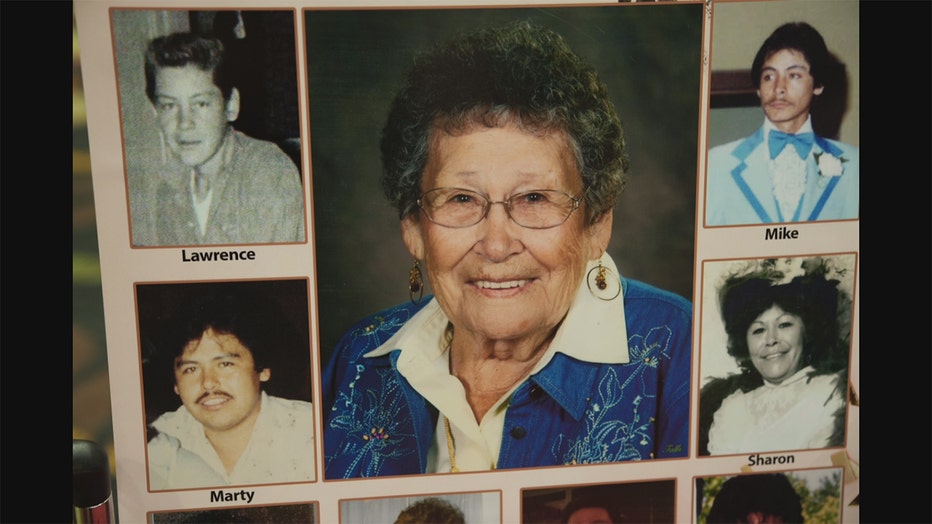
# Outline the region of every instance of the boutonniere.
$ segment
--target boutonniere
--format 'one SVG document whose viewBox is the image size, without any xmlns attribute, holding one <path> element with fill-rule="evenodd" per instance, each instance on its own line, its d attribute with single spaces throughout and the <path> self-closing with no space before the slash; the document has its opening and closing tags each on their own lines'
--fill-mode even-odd
<svg viewBox="0 0 932 524">
<path fill-rule="evenodd" d="M 823 152 L 818 153 L 814 153 L 817 164 L 819 168 L 819 175 L 822 177 L 834 177 L 841 176 L 844 171 L 843 163 L 847 161 L 847 159 L 843 157 L 837 157 Z"/>
</svg>

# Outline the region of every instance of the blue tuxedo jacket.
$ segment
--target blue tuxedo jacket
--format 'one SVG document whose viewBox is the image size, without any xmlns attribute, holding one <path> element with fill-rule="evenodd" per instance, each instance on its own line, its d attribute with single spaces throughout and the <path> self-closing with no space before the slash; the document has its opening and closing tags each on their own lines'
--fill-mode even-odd
<svg viewBox="0 0 932 524">
<path fill-rule="evenodd" d="M 763 126 L 751 136 L 711 149 L 708 157 L 706 208 L 706 226 L 712 226 L 824 220 L 857 219 L 859 210 L 859 149 L 844 143 L 817 136 L 807 159 L 808 169 L 805 192 L 795 219 L 791 216 L 781 217 L 773 195 L 768 165 L 770 158 Z M 843 160 L 841 176 L 821 176 L 815 154 L 831 155 Z"/>
</svg>

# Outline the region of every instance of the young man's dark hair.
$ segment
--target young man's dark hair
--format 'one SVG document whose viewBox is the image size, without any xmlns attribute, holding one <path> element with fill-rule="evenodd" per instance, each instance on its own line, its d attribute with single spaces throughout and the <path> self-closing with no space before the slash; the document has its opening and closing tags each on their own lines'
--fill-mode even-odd
<svg viewBox="0 0 932 524">
<path fill-rule="evenodd" d="M 813 78 L 815 87 L 823 87 L 832 59 L 825 42 L 820 33 L 806 22 L 791 22 L 778 27 L 764 42 L 758 51 L 754 59 L 751 70 L 751 79 L 755 88 L 760 88 L 761 71 L 766 60 L 775 53 L 785 49 L 793 50 L 801 53 L 809 64 L 809 71 Z"/>
<path fill-rule="evenodd" d="M 234 335 L 251 353 L 257 369 L 274 368 L 274 355 L 287 346 L 288 340 L 282 338 L 284 325 L 279 308 L 262 294 L 251 289 L 214 289 L 195 296 L 177 312 L 171 327 L 171 333 L 167 340 L 171 360 L 180 356 L 189 343 L 199 340 L 208 329 L 220 334 Z"/>
<path fill-rule="evenodd" d="M 234 87 L 234 79 L 223 45 L 219 39 L 207 38 L 191 33 L 174 33 L 156 38 L 150 42 L 145 55 L 146 94 L 150 101 L 156 103 L 156 85 L 157 69 L 165 67 L 181 67 L 192 65 L 203 71 L 210 71 L 215 85 L 219 88 L 225 101 L 229 99 Z"/>
</svg>

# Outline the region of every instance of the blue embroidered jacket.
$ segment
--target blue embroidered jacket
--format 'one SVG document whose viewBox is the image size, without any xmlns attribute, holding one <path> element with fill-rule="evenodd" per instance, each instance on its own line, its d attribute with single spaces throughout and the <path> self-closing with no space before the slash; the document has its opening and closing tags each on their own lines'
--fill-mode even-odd
<svg viewBox="0 0 932 524">
<path fill-rule="evenodd" d="M 676 295 L 633 280 L 622 280 L 630 360 L 627 364 L 605 364 L 580 361 L 558 352 L 542 370 L 531 376 L 514 391 L 506 415 L 497 469 L 611 462 L 688 456 L 692 304 Z M 396 369 L 400 349 L 378 357 L 363 357 L 386 341 L 429 300 L 425 299 L 420 305 L 406 304 L 377 313 L 355 324 L 341 340 L 323 374 L 322 388 L 324 415 L 325 479 L 417 474 L 425 473 L 428 453 L 438 419 L 438 411 L 416 392 Z"/>
</svg>

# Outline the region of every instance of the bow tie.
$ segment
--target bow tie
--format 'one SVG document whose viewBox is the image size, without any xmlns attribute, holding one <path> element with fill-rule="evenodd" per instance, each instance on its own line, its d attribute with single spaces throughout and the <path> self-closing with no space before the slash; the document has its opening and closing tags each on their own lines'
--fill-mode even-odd
<svg viewBox="0 0 932 524">
<path fill-rule="evenodd" d="M 770 130 L 768 141 L 771 159 L 776 158 L 783 150 L 787 144 L 792 144 L 801 158 L 805 159 L 808 155 L 813 145 L 814 138 L 814 134 L 810 132 L 798 134 L 789 134 L 776 130 Z"/>
</svg>

